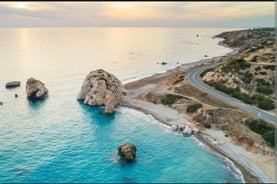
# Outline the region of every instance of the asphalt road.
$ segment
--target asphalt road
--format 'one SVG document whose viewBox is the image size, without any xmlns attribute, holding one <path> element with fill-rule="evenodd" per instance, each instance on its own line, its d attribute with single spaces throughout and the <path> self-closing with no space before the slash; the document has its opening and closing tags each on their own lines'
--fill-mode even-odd
<svg viewBox="0 0 277 184">
<path fill-rule="evenodd" d="M 201 90 L 205 91 L 209 94 L 221 99 L 226 102 L 227 102 L 244 110 L 256 116 L 261 119 L 263 119 L 274 124 L 275 125 L 277 125 L 277 120 L 276 116 L 269 113 L 265 111 L 250 105 L 246 104 L 242 102 L 237 99 L 233 98 L 222 92 L 218 91 L 204 83 L 200 80 L 200 74 L 207 69 L 212 68 L 218 65 L 224 63 L 223 62 L 219 63 L 218 63 L 200 67 L 200 68 L 195 69 L 188 73 L 186 78 L 190 83 Z"/>
</svg>

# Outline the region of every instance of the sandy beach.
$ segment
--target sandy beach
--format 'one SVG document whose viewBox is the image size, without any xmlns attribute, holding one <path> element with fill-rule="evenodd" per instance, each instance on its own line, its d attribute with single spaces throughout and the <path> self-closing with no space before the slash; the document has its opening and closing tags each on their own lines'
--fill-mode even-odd
<svg viewBox="0 0 277 184">
<path fill-rule="evenodd" d="M 193 67 L 197 67 L 210 61 L 219 61 L 221 57 L 214 58 L 190 64 L 179 66 L 164 73 L 158 74 L 125 84 L 128 94 L 120 105 L 139 110 L 146 114 L 150 114 L 160 122 L 169 126 L 173 125 L 188 124 L 193 124 L 191 117 L 183 113 L 182 114 L 175 110 L 167 106 L 160 104 L 156 104 L 149 102 L 145 99 L 145 95 L 152 91 L 159 93 L 167 92 L 171 90 L 168 84 L 168 79 L 175 76 L 182 71 L 189 71 Z M 195 138 L 209 147 L 208 148 L 214 152 L 230 159 L 241 172 L 246 183 L 274 183 L 275 179 L 275 159 L 274 155 L 266 155 L 258 153 L 253 153 L 240 146 L 233 144 L 230 138 L 225 136 L 221 130 L 210 129 L 201 130 L 195 137 Z M 232 53 L 226 54 L 230 56 L 237 53 L 238 49 L 234 49 Z"/>
</svg>

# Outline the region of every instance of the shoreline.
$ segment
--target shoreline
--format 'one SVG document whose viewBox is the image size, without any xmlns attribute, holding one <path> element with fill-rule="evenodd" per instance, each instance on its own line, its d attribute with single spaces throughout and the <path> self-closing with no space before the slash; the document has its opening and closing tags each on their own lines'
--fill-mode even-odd
<svg viewBox="0 0 277 184">
<path fill-rule="evenodd" d="M 224 41 L 222 40 L 217 44 L 233 50 L 225 54 L 225 55 L 213 57 L 214 58 L 204 59 L 191 63 L 187 63 L 168 70 L 162 73 L 158 73 L 139 78 L 138 80 L 134 80 L 130 82 L 126 81 L 124 84 L 128 92 L 128 94 L 120 105 L 121 106 L 130 108 L 138 110 L 142 112 L 147 115 L 149 114 L 159 122 L 168 126 L 176 124 L 192 124 L 187 117 L 181 115 L 177 111 L 173 112 L 174 110 L 162 105 L 153 104 L 149 102 L 139 99 L 134 99 L 134 97 L 148 90 L 155 88 L 155 85 L 159 85 L 158 82 L 159 80 L 166 79 L 176 74 L 181 71 L 188 70 L 193 67 L 197 67 L 210 62 L 221 59 L 222 57 L 231 56 L 239 53 L 239 48 L 232 48 L 222 43 Z M 241 159 L 234 157 L 239 155 L 232 156 L 230 152 L 228 154 L 228 150 L 222 148 L 212 143 L 213 137 L 205 132 L 200 132 L 194 137 L 199 141 L 205 145 L 213 152 L 220 155 L 229 160 L 234 164 L 235 169 L 237 169 L 241 172 L 244 182 L 249 183 L 259 183 L 263 182 L 267 183 L 272 182 L 258 167 L 253 166 L 253 164 L 247 164 L 251 161 L 246 158 Z M 164 116 L 165 113 L 168 116 Z"/>
</svg>

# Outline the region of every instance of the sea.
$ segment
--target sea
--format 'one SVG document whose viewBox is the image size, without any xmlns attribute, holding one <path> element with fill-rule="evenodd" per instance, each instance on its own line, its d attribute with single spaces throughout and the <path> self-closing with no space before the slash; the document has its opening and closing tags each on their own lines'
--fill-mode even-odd
<svg viewBox="0 0 277 184">
<path fill-rule="evenodd" d="M 239 183 L 244 182 L 241 173 L 230 160 L 213 152 L 193 137 L 184 137 L 171 131 L 169 127 L 162 124 L 149 115 L 133 109 L 118 106 L 115 113 L 109 116 L 103 113 L 103 107 L 90 107 L 75 99 L 87 74 L 92 70 L 103 69 L 115 75 L 124 83 L 171 69 L 184 64 L 194 63 L 200 60 L 225 55 L 233 50 L 217 44 L 223 39 L 212 37 L 222 32 L 236 30 L 240 28 L 169 28 L 105 27 L 101 28 L 81 27 L 58 27 L 56 28 L 0 28 L 0 100 L 2 104 L 0 108 L 0 182 L 25 183 L 39 183 L 43 182 L 60 183 L 74 183 L 78 182 L 95 183 L 221 183 L 229 181 L 233 183 Z M 31 101 L 26 98 L 25 84 L 26 80 L 31 77 L 41 80 L 49 90 L 49 96 L 43 100 Z M 117 152 L 117 147 L 128 142 L 135 144 L 137 148 L 137 157 L 135 162 L 131 163 L 122 162 Z M 13 89 L 5 89 L 5 83 L 15 80 L 21 81 L 21 86 Z"/>
</svg>

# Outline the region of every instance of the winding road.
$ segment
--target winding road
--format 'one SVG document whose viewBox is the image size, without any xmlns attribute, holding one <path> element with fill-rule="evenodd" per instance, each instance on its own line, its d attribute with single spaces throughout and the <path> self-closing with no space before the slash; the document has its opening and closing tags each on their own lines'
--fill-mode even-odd
<svg viewBox="0 0 277 184">
<path fill-rule="evenodd" d="M 207 93 L 223 100 L 248 112 L 260 118 L 270 122 L 276 126 L 277 124 L 277 120 L 276 116 L 265 111 L 244 103 L 236 99 L 231 97 L 226 94 L 215 89 L 207 85 L 200 80 L 200 74 L 207 69 L 209 69 L 217 66 L 225 62 L 219 62 L 221 63 L 217 63 L 200 67 L 193 70 L 187 74 L 186 79 L 193 85 L 201 90 L 205 91 Z"/>
</svg>

